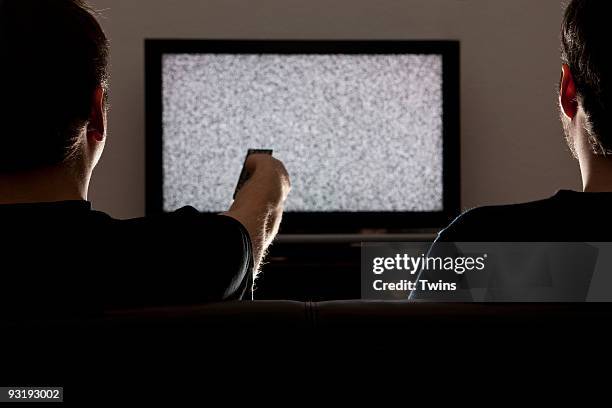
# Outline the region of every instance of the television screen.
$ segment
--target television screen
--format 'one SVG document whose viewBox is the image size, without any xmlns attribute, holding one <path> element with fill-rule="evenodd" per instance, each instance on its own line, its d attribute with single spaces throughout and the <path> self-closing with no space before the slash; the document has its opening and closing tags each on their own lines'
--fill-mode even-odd
<svg viewBox="0 0 612 408">
<path fill-rule="evenodd" d="M 274 149 L 274 156 L 284 162 L 290 174 L 293 188 L 286 204 L 286 211 L 297 213 L 382 213 L 441 214 L 448 210 L 449 196 L 445 194 L 448 166 L 445 138 L 450 137 L 445 119 L 445 84 L 445 61 L 448 47 L 409 47 L 410 42 L 386 43 L 386 47 L 361 49 L 354 43 L 342 48 L 342 42 L 334 42 L 334 47 L 318 47 L 310 41 L 308 49 L 302 49 L 299 42 L 274 48 L 274 42 L 243 42 L 239 50 L 223 49 L 221 41 L 208 48 L 206 41 L 196 42 L 186 50 L 181 47 L 165 47 L 155 55 L 159 70 L 161 127 L 160 132 L 161 185 L 155 189 L 161 193 L 162 210 L 171 211 L 189 204 L 205 212 L 220 212 L 228 209 L 248 149 Z"/>
</svg>

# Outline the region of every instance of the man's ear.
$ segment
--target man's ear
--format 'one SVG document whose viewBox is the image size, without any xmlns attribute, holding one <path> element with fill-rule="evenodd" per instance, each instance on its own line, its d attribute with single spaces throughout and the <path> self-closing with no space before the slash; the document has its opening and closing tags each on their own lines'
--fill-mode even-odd
<svg viewBox="0 0 612 408">
<path fill-rule="evenodd" d="M 87 136 L 92 137 L 95 141 L 100 142 L 104 140 L 106 133 L 105 97 L 105 92 L 102 87 L 98 86 L 93 95 L 92 108 L 87 129 Z"/>
<path fill-rule="evenodd" d="M 576 88 L 573 76 L 568 65 L 564 64 L 562 67 L 562 72 L 560 90 L 560 105 L 565 116 L 572 120 L 576 116 L 578 109 L 578 105 Z"/>
</svg>

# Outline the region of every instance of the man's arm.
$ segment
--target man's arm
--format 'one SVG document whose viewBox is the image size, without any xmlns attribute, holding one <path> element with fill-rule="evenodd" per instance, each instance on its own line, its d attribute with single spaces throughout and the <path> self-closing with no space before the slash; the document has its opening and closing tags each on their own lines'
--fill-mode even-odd
<svg viewBox="0 0 612 408">
<path fill-rule="evenodd" d="M 285 201 L 290 189 L 289 176 L 282 162 L 270 156 L 261 154 L 253 154 L 247 159 L 246 168 L 251 176 L 237 194 L 234 202 L 229 210 L 224 215 L 232 217 L 242 223 L 249 233 L 252 244 L 254 268 L 256 274 L 268 247 L 272 242 L 278 231 L 282 216 Z"/>
</svg>

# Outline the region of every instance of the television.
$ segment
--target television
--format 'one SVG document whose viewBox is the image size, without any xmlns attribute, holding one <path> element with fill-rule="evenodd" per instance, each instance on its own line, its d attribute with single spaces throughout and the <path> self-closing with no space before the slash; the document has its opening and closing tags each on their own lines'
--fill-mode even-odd
<svg viewBox="0 0 612 408">
<path fill-rule="evenodd" d="M 443 226 L 459 213 L 459 42 L 453 41 L 167 40 L 145 41 L 146 79 L 146 208 L 148 214 L 171 211 L 188 204 L 205 213 L 219 213 L 228 209 L 248 149 L 274 149 L 274 155 L 285 163 L 293 182 L 281 231 L 287 233 L 355 233 L 366 230 L 398 232 Z"/>
</svg>

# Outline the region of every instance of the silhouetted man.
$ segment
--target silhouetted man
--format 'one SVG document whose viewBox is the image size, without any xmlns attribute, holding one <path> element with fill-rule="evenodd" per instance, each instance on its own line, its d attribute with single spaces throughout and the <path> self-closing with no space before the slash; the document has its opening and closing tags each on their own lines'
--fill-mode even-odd
<svg viewBox="0 0 612 408">
<path fill-rule="evenodd" d="M 566 140 L 572 154 L 579 163 L 584 192 L 560 191 L 552 197 L 531 203 L 476 208 L 463 214 L 439 234 L 436 243 L 447 242 L 608 242 L 612 236 L 612 223 L 609 212 L 612 207 L 612 84 L 612 60 L 610 52 L 610 36 L 608 28 L 612 7 L 611 2 L 595 0 L 572 0 L 567 7 L 562 25 L 561 36 L 562 63 L 559 90 L 559 107 Z M 453 298 L 453 293 L 439 294 L 415 291 L 411 294 L 412 299 L 425 298 Z M 444 277 L 422 272 L 421 278 L 435 279 Z M 433 244 L 432 251 L 446 246 Z M 466 276 L 458 276 L 459 284 Z"/>
<path fill-rule="evenodd" d="M 251 298 L 253 278 L 265 251 L 277 232 L 289 186 L 288 176 L 281 162 L 264 155 L 251 156 L 247 164 L 251 177 L 224 215 L 204 215 L 190 207 L 159 216 L 127 220 L 117 220 L 104 213 L 92 210 L 87 195 L 90 177 L 103 152 L 107 135 L 108 41 L 93 14 L 81 0 L 3 0 L 0 4 L 0 162 L 1 314 L 8 318 L 100 313 L 104 304 L 108 307 L 197 303 L 216 300 Z"/>
</svg>

